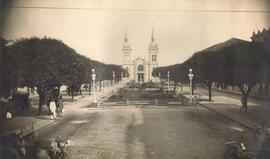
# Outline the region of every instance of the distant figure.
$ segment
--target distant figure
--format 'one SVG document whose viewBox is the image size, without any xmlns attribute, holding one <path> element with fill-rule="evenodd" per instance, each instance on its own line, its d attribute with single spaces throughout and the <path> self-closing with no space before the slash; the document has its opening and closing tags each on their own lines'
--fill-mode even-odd
<svg viewBox="0 0 270 159">
<path fill-rule="evenodd" d="M 56 112 L 58 116 L 62 116 L 63 109 L 63 105 L 62 96 L 61 94 L 60 97 L 55 100 L 56 105 L 57 109 L 56 107 Z"/>
<path fill-rule="evenodd" d="M 51 119 L 56 119 L 56 105 L 54 101 L 51 101 L 50 104 L 50 110 L 52 114 L 51 117 Z"/>
<path fill-rule="evenodd" d="M 12 116 L 10 112 L 7 112 L 6 115 L 6 119 L 12 119 Z"/>
<path fill-rule="evenodd" d="M 267 124 L 263 122 L 262 121 L 261 125 L 257 130 L 260 136 L 259 137 L 259 141 L 263 143 L 269 141 L 269 137 Z"/>
</svg>

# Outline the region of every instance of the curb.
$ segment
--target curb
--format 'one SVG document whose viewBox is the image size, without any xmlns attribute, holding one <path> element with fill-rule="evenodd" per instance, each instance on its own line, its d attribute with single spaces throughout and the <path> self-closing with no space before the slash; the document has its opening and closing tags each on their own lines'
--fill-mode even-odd
<svg viewBox="0 0 270 159">
<path fill-rule="evenodd" d="M 197 104 L 219 115 L 236 123 L 250 130 L 255 131 L 256 127 L 255 129 L 253 126 L 246 124 L 245 123 L 245 122 L 237 120 L 238 119 L 235 119 L 232 117 L 228 115 L 225 114 L 227 113 L 222 113 L 213 109 L 208 107 L 209 106 L 207 106 L 203 104 L 199 103 Z"/>
</svg>

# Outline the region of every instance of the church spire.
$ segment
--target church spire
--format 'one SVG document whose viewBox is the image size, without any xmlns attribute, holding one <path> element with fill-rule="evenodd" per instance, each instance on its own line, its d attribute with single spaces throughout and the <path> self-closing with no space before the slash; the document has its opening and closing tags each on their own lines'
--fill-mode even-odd
<svg viewBox="0 0 270 159">
<path fill-rule="evenodd" d="M 125 33 L 124 42 L 128 42 L 127 33 L 127 28 L 125 28 Z"/>
<path fill-rule="evenodd" d="M 151 38 L 151 42 L 155 42 L 154 33 L 154 27 L 152 25 L 152 31 Z"/>
</svg>

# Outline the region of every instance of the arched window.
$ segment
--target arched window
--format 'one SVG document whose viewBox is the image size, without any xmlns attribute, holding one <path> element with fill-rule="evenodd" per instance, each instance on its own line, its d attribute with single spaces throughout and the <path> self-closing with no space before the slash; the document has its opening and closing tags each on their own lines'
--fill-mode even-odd
<svg viewBox="0 0 270 159">
<path fill-rule="evenodd" d="M 155 62 L 156 62 L 156 55 L 152 55 L 152 61 Z"/>
<path fill-rule="evenodd" d="M 144 67 L 143 69 L 143 65 L 138 65 L 138 71 L 143 71 Z"/>
</svg>

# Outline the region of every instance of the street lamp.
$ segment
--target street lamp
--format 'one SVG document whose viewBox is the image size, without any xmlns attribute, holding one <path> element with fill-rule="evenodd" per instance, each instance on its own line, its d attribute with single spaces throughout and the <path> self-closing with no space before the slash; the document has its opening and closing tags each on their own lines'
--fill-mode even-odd
<svg viewBox="0 0 270 159">
<path fill-rule="evenodd" d="M 169 70 L 167 74 L 168 80 L 168 90 L 170 93 L 170 72 Z"/>
<path fill-rule="evenodd" d="M 93 88 L 93 103 L 96 103 L 95 94 L 95 80 L 96 78 L 95 69 L 92 69 L 92 74 Z"/>
<path fill-rule="evenodd" d="M 159 81 L 161 85 L 161 72 L 159 72 Z"/>
<path fill-rule="evenodd" d="M 193 92 L 193 91 L 192 88 L 193 90 L 192 83 L 192 82 L 194 75 L 192 72 L 192 71 L 191 67 L 189 70 L 189 74 L 188 74 L 190 82 L 190 95 L 192 98 Z"/>
<path fill-rule="evenodd" d="M 122 82 L 121 86 L 123 87 L 124 86 L 123 79 L 123 72 L 121 72 L 121 84 Z"/>
<path fill-rule="evenodd" d="M 115 87 L 115 71 L 112 72 L 113 80 L 113 93 L 114 95 Z"/>
</svg>

